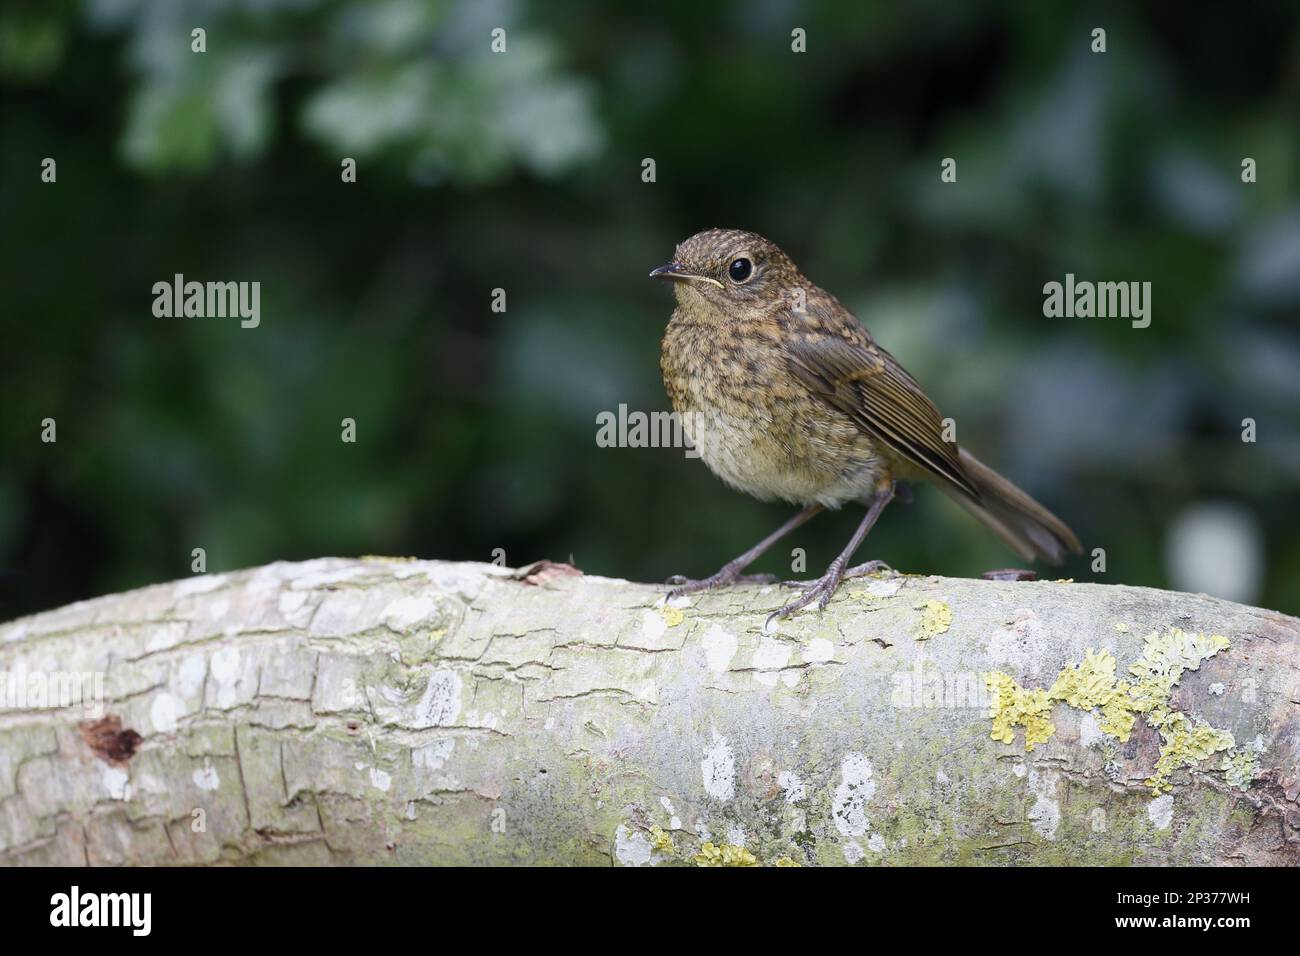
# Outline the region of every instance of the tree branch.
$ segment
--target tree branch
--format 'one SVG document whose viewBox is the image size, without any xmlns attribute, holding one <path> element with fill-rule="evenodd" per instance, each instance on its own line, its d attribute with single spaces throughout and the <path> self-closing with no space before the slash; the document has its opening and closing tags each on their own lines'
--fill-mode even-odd
<svg viewBox="0 0 1300 956">
<path fill-rule="evenodd" d="M 1300 861 L 1300 714 L 1300 620 L 1211 598 L 1132 587 L 906 576 L 850 581 L 823 614 L 804 612 L 764 634 L 764 618 L 791 593 L 778 588 L 737 588 L 663 605 L 663 588 L 535 567 L 526 578 L 492 565 L 377 559 L 324 559 L 193 578 L 84 602 L 0 626 L 4 706 L 0 713 L 0 863 L 565 863 L 1295 864 Z"/>
</svg>

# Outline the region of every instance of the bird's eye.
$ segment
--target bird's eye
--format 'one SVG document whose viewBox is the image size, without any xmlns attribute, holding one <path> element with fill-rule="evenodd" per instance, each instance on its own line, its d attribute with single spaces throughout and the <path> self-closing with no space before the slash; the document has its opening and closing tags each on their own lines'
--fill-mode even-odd
<svg viewBox="0 0 1300 956">
<path fill-rule="evenodd" d="M 729 267 L 729 274 L 731 279 L 737 283 L 742 283 L 750 277 L 752 272 L 752 262 L 747 258 L 741 257 L 732 261 Z"/>
</svg>

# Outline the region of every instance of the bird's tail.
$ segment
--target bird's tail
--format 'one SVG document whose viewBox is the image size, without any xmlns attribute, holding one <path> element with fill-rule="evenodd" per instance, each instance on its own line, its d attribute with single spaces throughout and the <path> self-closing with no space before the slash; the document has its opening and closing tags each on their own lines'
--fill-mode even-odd
<svg viewBox="0 0 1300 956">
<path fill-rule="evenodd" d="M 1063 563 L 1067 552 L 1082 553 L 1081 543 L 1068 526 L 1018 487 L 962 449 L 959 453 L 961 463 L 966 473 L 980 493 L 981 500 L 976 501 L 949 483 L 941 483 L 945 490 L 979 520 L 996 533 L 1026 561 L 1041 560 L 1057 566 Z"/>
</svg>

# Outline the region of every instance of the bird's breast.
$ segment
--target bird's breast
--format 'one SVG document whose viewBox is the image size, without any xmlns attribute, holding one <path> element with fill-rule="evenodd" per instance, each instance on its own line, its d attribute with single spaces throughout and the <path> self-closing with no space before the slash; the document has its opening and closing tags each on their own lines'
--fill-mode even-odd
<svg viewBox="0 0 1300 956">
<path fill-rule="evenodd" d="M 687 437 L 710 470 L 729 485 L 763 500 L 778 498 L 801 504 L 819 503 L 833 507 L 870 493 L 885 466 L 869 439 L 847 417 L 815 397 L 789 373 L 776 333 L 739 322 L 720 328 L 678 314 L 665 331 L 661 361 L 665 387 Z"/>
</svg>

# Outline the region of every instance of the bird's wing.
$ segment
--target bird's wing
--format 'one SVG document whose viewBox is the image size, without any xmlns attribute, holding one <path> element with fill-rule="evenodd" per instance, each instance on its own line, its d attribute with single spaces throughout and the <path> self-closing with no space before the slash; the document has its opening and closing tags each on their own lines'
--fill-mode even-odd
<svg viewBox="0 0 1300 956">
<path fill-rule="evenodd" d="M 849 416 L 865 432 L 908 460 L 979 501 L 981 496 L 960 462 L 957 444 L 942 439 L 943 425 L 938 410 L 894 357 L 874 343 L 864 329 L 854 321 L 852 328 L 828 328 L 819 324 L 806 325 L 790 336 L 786 346 L 790 371 L 820 399 Z"/>
</svg>

